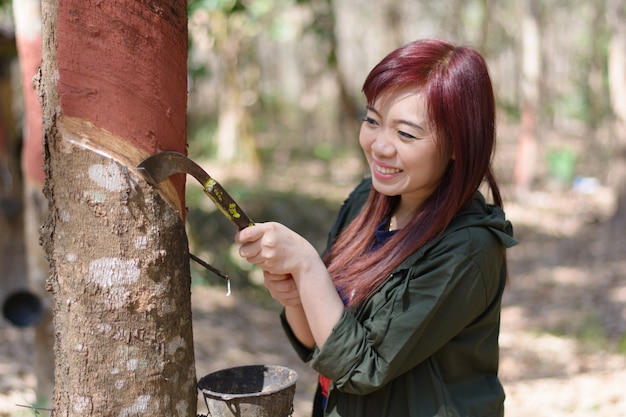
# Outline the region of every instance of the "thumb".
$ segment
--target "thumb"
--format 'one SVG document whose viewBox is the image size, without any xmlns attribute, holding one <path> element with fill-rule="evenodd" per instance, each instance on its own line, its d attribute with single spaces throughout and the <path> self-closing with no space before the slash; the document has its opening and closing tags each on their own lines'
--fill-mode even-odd
<svg viewBox="0 0 626 417">
<path fill-rule="evenodd" d="M 243 243 L 252 242 L 257 240 L 261 238 L 263 234 L 263 229 L 259 223 L 245 228 L 236 232 L 234 239 L 236 243 Z"/>
</svg>

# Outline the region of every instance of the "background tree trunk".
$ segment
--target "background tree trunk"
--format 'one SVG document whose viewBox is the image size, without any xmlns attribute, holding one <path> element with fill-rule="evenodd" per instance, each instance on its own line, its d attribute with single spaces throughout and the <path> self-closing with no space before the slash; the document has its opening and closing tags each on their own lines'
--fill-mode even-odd
<svg viewBox="0 0 626 417">
<path fill-rule="evenodd" d="M 615 142 L 616 150 L 612 168 L 612 182 L 616 189 L 617 195 L 617 209 L 609 224 L 610 229 L 615 238 L 623 238 L 623 233 L 626 228 L 626 98 L 626 8 L 622 0 L 607 0 L 607 21 L 610 32 L 610 37 L 608 54 L 608 74 L 611 105 L 615 118 L 614 131 L 616 140 Z M 614 243 L 613 250 L 623 250 L 623 245 Z"/>
<path fill-rule="evenodd" d="M 244 87 L 240 76 L 239 59 L 242 45 L 246 39 L 245 28 L 229 25 L 228 16 L 222 13 L 210 13 L 211 33 L 215 40 L 215 47 L 223 58 L 222 64 L 223 84 L 219 90 L 218 103 L 218 122 L 215 134 L 216 158 L 221 162 L 242 163 L 255 170 L 259 168 L 259 162 L 252 131 L 252 121 L 244 103 Z"/>
<path fill-rule="evenodd" d="M 43 238 L 51 269 L 49 288 L 53 295 L 55 334 L 55 367 L 54 416 L 195 416 L 197 399 L 190 301 L 190 276 L 187 240 L 184 225 L 184 175 L 164 187 L 165 193 L 158 193 L 141 178 L 135 167 L 140 160 L 158 150 L 186 151 L 187 1 L 146 1 L 85 2 L 81 0 L 52 0 L 43 2 L 44 55 L 40 93 L 43 97 L 46 182 L 45 192 L 50 207 Z"/>
<path fill-rule="evenodd" d="M 33 86 L 33 78 L 37 75 L 42 56 L 41 11 L 41 0 L 13 0 L 13 7 L 17 49 L 20 67 L 23 103 L 23 140 L 21 160 L 24 196 L 24 237 L 28 287 L 43 300 L 44 311 L 42 319 L 35 327 L 34 348 L 34 368 L 37 386 L 36 392 L 37 404 L 41 406 L 47 406 L 52 397 L 54 382 L 54 356 L 53 351 L 54 337 L 49 295 L 45 290 L 45 281 L 50 270 L 43 249 L 40 244 L 40 228 L 46 219 L 47 211 L 43 189 L 45 174 L 43 170 L 43 137 L 42 114 L 36 91 Z"/>
<path fill-rule="evenodd" d="M 7 297 L 16 291 L 24 288 L 27 284 L 25 279 L 26 267 L 24 256 L 24 240 L 22 190 L 21 186 L 22 182 L 19 164 L 19 156 L 20 140 L 15 124 L 15 116 L 13 112 L 13 104 L 14 98 L 11 86 L 12 80 L 11 66 L 15 59 L 15 40 L 12 34 L 7 34 L 0 32 L 0 272 L 0 303 L 4 304 Z M 4 320 L 0 320 L 0 326 L 5 324 Z"/>
<path fill-rule="evenodd" d="M 522 74 L 521 87 L 522 97 L 520 130 L 514 175 L 515 194 L 518 199 L 524 199 L 530 189 L 535 173 L 535 165 L 537 149 L 536 138 L 537 115 L 539 106 L 539 87 L 541 68 L 541 38 L 536 0 L 525 0 L 524 5 L 524 14 L 522 18 Z"/>
</svg>

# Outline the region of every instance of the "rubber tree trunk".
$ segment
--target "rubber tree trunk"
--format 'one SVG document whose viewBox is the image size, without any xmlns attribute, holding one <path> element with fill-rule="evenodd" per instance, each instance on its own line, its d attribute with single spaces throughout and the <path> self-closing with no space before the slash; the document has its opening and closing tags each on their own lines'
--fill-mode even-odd
<svg viewBox="0 0 626 417">
<path fill-rule="evenodd" d="M 160 150 L 186 151 L 187 51 L 187 1 L 173 0 L 127 0 L 92 2 L 81 0 L 48 0 L 43 2 L 44 56 L 39 90 L 43 100 L 43 109 L 46 186 L 44 190 L 50 206 L 42 240 L 52 268 L 48 286 L 53 295 L 55 335 L 55 385 L 52 416 L 196 416 L 197 397 L 192 332 L 188 246 L 184 225 L 184 175 L 163 185 L 163 192 L 158 192 L 144 180 L 134 167 L 146 156 Z"/>
<path fill-rule="evenodd" d="M 40 229 L 47 215 L 47 207 L 43 193 L 45 175 L 43 169 L 43 134 L 41 106 L 33 82 L 38 73 L 42 57 L 41 0 L 13 0 L 13 7 L 17 49 L 19 61 L 23 103 L 23 141 L 21 161 L 21 168 L 23 179 L 24 213 L 24 230 L 25 252 L 28 288 L 41 298 L 44 307 L 42 319 L 35 326 L 33 357 L 33 369 L 36 379 L 36 391 L 37 405 L 46 407 L 51 400 L 54 383 L 54 358 L 53 349 L 54 339 L 50 296 L 45 290 L 45 281 L 48 275 L 49 267 L 43 249 L 40 244 Z"/>
</svg>

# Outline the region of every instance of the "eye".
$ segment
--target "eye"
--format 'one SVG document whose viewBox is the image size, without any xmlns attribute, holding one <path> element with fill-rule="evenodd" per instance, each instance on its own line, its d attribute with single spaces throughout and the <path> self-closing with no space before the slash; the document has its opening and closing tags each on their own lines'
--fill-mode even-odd
<svg viewBox="0 0 626 417">
<path fill-rule="evenodd" d="M 417 139 L 418 138 L 412 135 L 404 131 L 399 130 L 398 133 L 402 140 L 409 141 Z"/>
<path fill-rule="evenodd" d="M 378 122 L 373 118 L 369 116 L 365 116 L 363 119 L 363 122 L 369 125 L 374 126 L 378 126 Z"/>
</svg>

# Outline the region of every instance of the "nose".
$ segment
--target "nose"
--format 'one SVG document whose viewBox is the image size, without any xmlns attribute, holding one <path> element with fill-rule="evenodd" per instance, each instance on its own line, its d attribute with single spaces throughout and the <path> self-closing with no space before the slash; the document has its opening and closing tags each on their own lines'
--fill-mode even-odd
<svg viewBox="0 0 626 417">
<path fill-rule="evenodd" d="M 386 131 L 381 131 L 376 136 L 371 146 L 372 153 L 377 156 L 382 157 L 391 157 L 395 155 L 396 149 L 394 145 L 393 140 L 390 133 Z"/>
</svg>

